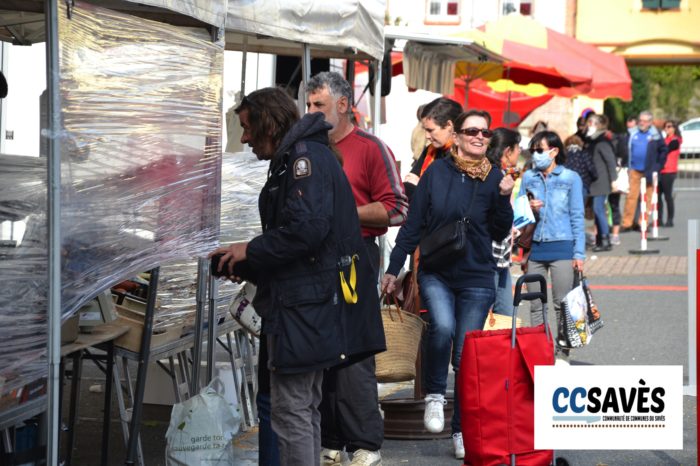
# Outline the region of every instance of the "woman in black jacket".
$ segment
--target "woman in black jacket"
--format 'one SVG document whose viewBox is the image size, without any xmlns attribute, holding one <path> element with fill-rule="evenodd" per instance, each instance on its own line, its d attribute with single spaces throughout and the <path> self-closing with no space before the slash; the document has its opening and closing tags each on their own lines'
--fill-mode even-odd
<svg viewBox="0 0 700 466">
<path fill-rule="evenodd" d="M 487 112 L 472 110 L 460 115 L 455 121 L 454 146 L 451 156 L 435 161 L 424 173 L 415 191 L 406 223 L 400 229 L 387 271 L 382 280 L 382 289 L 390 294 L 396 288 L 396 278 L 408 255 L 413 253 L 420 240 L 444 226 L 466 217 L 469 221 L 466 256 L 454 258 L 451 262 L 429 269 L 419 262 L 418 277 L 423 303 L 427 307 L 430 321 L 426 337 L 426 404 L 424 418 L 425 429 L 434 433 L 441 432 L 444 427 L 443 405 L 447 386 L 447 373 L 451 355 L 453 369 L 458 370 L 465 331 L 482 329 L 490 306 L 495 296 L 494 279 L 496 265 L 491 248 L 491 240 L 503 240 L 510 231 L 514 217 L 509 197 L 514 185 L 512 177 L 505 177 L 485 156 L 491 134 L 489 127 L 491 119 Z M 464 452 L 459 414 L 459 403 L 456 395 L 452 427 L 455 456 L 462 459 Z"/>
<path fill-rule="evenodd" d="M 609 232 L 609 228 L 606 204 L 607 197 L 612 191 L 612 182 L 617 179 L 616 163 L 615 154 L 611 142 L 606 138 L 607 123 L 602 115 L 595 114 L 588 117 L 588 132 L 589 144 L 587 149 L 591 155 L 598 177 L 589 185 L 589 194 L 592 199 L 596 228 L 596 245 L 593 249 L 594 252 L 607 251 L 612 249 Z"/>
</svg>

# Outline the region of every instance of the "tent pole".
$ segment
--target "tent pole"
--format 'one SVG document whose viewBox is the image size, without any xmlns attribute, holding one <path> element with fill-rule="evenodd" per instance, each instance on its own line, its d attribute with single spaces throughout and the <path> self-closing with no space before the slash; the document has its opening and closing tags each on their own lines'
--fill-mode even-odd
<svg viewBox="0 0 700 466">
<path fill-rule="evenodd" d="M 245 98 L 246 92 L 246 80 L 247 58 L 247 53 L 248 37 L 244 36 L 243 40 L 242 63 L 241 87 L 241 96 Z"/>
<path fill-rule="evenodd" d="M 372 131 L 375 136 L 379 137 L 381 118 L 381 93 L 382 71 L 382 60 L 377 60 L 372 63 L 374 70 L 375 81 L 374 79 L 374 97 L 373 104 L 372 127 Z"/>
<path fill-rule="evenodd" d="M 302 64 L 302 80 L 299 89 L 299 99 L 298 104 L 300 115 L 304 115 L 306 112 L 306 86 L 311 76 L 311 54 L 309 44 L 303 44 L 301 64 Z"/>
<path fill-rule="evenodd" d="M 48 419 L 47 442 L 47 464 L 54 465 L 59 463 L 58 451 L 59 447 L 58 437 L 60 417 L 59 407 L 60 371 L 61 287 L 60 253 L 61 247 L 60 221 L 61 215 L 60 194 L 61 186 L 61 163 L 60 142 L 57 137 L 60 130 L 60 114 L 58 28 L 58 7 L 57 0 L 48 0 L 45 4 L 47 57 L 48 121 L 49 135 L 47 139 L 48 147 L 47 173 L 48 223 L 48 307 L 47 311 L 48 335 L 48 351 L 47 410 Z"/>
</svg>

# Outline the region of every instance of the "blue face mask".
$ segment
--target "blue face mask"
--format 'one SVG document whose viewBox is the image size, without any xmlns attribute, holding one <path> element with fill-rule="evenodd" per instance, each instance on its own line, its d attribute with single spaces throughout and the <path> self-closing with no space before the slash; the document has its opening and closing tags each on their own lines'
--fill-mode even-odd
<svg viewBox="0 0 700 466">
<path fill-rule="evenodd" d="M 532 158 L 535 169 L 540 171 L 544 171 L 551 165 L 552 161 L 549 155 L 551 151 L 551 149 L 542 153 L 534 152 L 533 151 Z"/>
</svg>

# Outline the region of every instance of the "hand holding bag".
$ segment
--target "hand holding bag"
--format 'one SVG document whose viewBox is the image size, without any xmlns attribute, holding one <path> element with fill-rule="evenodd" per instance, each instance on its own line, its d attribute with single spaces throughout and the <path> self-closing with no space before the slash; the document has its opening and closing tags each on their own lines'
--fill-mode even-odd
<svg viewBox="0 0 700 466">
<path fill-rule="evenodd" d="M 443 267 L 448 266 L 466 255 L 467 249 L 467 237 L 470 220 L 470 215 L 473 204 L 476 197 L 479 181 L 474 180 L 474 186 L 467 216 L 456 221 L 442 226 L 425 237 L 421 240 L 419 245 L 421 254 L 420 261 L 421 265 L 427 269 L 432 270 L 437 270 Z M 452 183 L 451 178 L 450 187 Z"/>
</svg>

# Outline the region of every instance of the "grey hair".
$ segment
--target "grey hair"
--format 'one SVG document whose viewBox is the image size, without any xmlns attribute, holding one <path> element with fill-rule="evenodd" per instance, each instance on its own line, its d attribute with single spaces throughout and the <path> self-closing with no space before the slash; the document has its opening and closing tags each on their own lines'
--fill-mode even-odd
<svg viewBox="0 0 700 466">
<path fill-rule="evenodd" d="M 336 72 L 324 71 L 313 76 L 307 83 L 305 88 L 307 95 L 325 87 L 327 87 L 331 96 L 336 100 L 342 97 L 346 97 L 348 101 L 348 114 L 352 113 L 352 89 L 348 81 L 340 74 Z"/>
<path fill-rule="evenodd" d="M 648 117 L 649 119 L 653 120 L 653 116 L 652 112 L 648 110 L 644 110 L 639 113 L 639 118 L 642 118 L 642 116 Z"/>
</svg>

